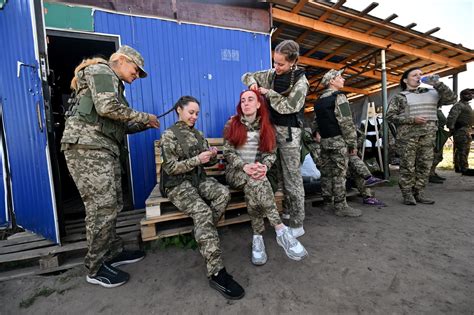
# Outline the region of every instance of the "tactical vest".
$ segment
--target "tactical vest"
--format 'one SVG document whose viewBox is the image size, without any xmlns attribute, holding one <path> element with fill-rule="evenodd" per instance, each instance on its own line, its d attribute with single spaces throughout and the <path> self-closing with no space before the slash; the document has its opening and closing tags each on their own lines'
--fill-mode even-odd
<svg viewBox="0 0 474 315">
<path fill-rule="evenodd" d="M 319 127 L 319 131 L 321 138 L 329 138 L 337 136 L 342 134 L 339 124 L 336 118 L 335 111 L 335 106 L 337 95 L 342 94 L 342 92 L 338 91 L 327 97 L 320 98 L 316 101 L 314 105 L 314 109 L 316 116 L 316 120 Z"/>
<path fill-rule="evenodd" d="M 399 92 L 406 96 L 407 102 L 405 113 L 407 117 L 415 118 L 416 116 L 420 116 L 424 117 L 429 121 L 437 121 L 437 112 L 439 97 L 437 92 L 433 89 L 429 89 L 428 91 L 421 93 L 414 93 L 409 91 L 405 91 Z"/>
<path fill-rule="evenodd" d="M 467 126 L 470 127 L 471 125 L 471 116 L 472 110 L 469 105 L 469 103 L 465 104 L 463 101 L 464 106 L 459 114 L 455 123 L 455 129 L 459 129 Z"/>
<path fill-rule="evenodd" d="M 194 187 L 198 187 L 199 183 L 205 179 L 206 175 L 202 165 L 199 165 L 189 172 L 183 174 L 171 175 L 166 172 L 162 166 L 160 173 L 160 191 L 163 197 L 167 197 L 167 189 L 177 186 L 186 180 L 190 181 Z M 176 124 L 169 128 L 173 133 L 177 139 L 177 142 L 185 154 L 177 160 L 182 161 L 194 157 L 201 153 L 204 146 L 205 141 L 201 134 L 194 128 L 191 129 L 195 136 L 198 142 L 196 145 L 189 147 L 185 136 Z"/>
<path fill-rule="evenodd" d="M 304 119 L 304 105 L 298 113 L 287 114 L 283 114 L 279 113 L 269 105 L 270 117 L 271 121 L 274 125 L 278 126 L 297 127 L 302 128 Z M 272 86 L 274 90 L 284 96 L 288 96 L 294 86 L 290 84 L 291 79 L 287 76 L 282 80 L 289 81 L 284 84 L 280 82 L 276 82 L 276 72 L 272 79 Z M 299 71 L 296 75 L 297 77 L 292 79 L 296 82 L 304 75 L 304 71 Z M 295 75 L 293 72 L 290 74 Z"/>
<path fill-rule="evenodd" d="M 115 140 L 118 144 L 122 144 L 126 133 L 126 124 L 122 122 L 114 120 L 98 115 L 94 105 L 90 89 L 88 87 L 86 91 L 83 95 L 76 98 L 76 102 L 72 106 L 71 110 L 67 114 L 67 116 L 76 116 L 80 120 L 90 124 L 99 125 L 103 134 L 107 137 Z M 124 96 L 124 86 L 120 81 L 118 88 L 118 100 L 123 105 L 129 107 L 129 103 Z"/>
</svg>

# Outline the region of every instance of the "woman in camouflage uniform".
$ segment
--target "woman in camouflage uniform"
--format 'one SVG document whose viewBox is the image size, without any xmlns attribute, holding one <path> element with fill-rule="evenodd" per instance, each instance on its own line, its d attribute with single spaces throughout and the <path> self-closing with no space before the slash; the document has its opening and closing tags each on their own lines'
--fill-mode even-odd
<svg viewBox="0 0 474 315">
<path fill-rule="evenodd" d="M 162 157 L 163 159 L 160 184 L 163 192 L 178 209 L 191 217 L 194 223 L 194 236 L 198 244 L 201 255 L 205 258 L 210 286 L 217 290 L 229 299 L 239 299 L 243 297 L 245 292 L 241 286 L 227 273 L 222 261 L 219 237 L 216 229 L 216 225 L 224 212 L 230 199 L 230 191 L 223 185 L 218 183 L 216 179 L 206 176 L 203 166 L 217 164 L 217 149 L 209 146 L 202 133 L 194 128 L 199 112 L 199 101 L 191 96 L 182 96 L 175 105 L 175 109 L 180 119 L 171 127 L 164 132 L 161 139 Z"/>
<path fill-rule="evenodd" d="M 130 84 L 137 78 L 143 78 L 148 76 L 143 69 L 144 61 L 141 55 L 134 49 L 128 46 L 123 46 L 106 61 L 100 58 L 86 59 L 75 69 L 75 75 L 70 85 L 76 96 L 71 108 L 66 114 L 67 118 L 60 148 L 64 153 L 69 171 L 79 191 L 85 206 L 86 216 L 85 220 L 88 251 L 84 262 L 88 269 L 87 282 L 109 288 L 119 286 L 129 280 L 129 274 L 114 267 L 124 264 L 135 262 L 144 258 L 144 251 L 123 251 L 122 240 L 116 235 L 115 228 L 117 214 L 123 209 L 120 156 L 125 149 L 124 138 L 125 134 L 133 133 L 150 128 L 159 128 L 159 123 L 155 115 L 133 110 L 125 98 L 123 81 Z"/>
<path fill-rule="evenodd" d="M 267 172 L 276 160 L 275 148 L 276 150 L 275 131 L 269 120 L 269 114 L 265 100 L 258 91 L 251 90 L 242 92 L 237 107 L 237 114 L 227 122 L 224 132 L 224 156 L 228 164 L 226 168 L 226 179 L 230 186 L 244 191 L 249 216 L 250 216 L 253 230 L 252 255 L 252 263 L 256 265 L 264 265 L 267 260 L 263 238 L 261 234 L 264 230 L 264 218 L 267 217 L 271 225 L 275 228 L 277 243 L 284 248 L 285 252 L 290 259 L 300 260 L 307 255 L 306 250 L 281 221 L 275 202 L 273 191 L 270 183 L 266 176 Z"/>
<path fill-rule="evenodd" d="M 390 101 L 386 117 L 388 121 L 395 124 L 397 128 L 397 146 L 400 156 L 400 171 L 399 184 L 403 197 L 403 203 L 407 205 L 417 205 L 415 203 L 434 204 L 434 201 L 424 196 L 424 191 L 432 163 L 437 127 L 437 108 L 442 105 L 453 104 L 456 100 L 456 95 L 436 76 L 423 77 L 423 82 L 434 87 L 432 88 L 420 87 L 422 79 L 422 71 L 417 68 L 411 68 L 404 72 L 400 80 L 401 92 L 393 97 Z"/>
<path fill-rule="evenodd" d="M 242 77 L 242 82 L 252 90 L 257 90 L 269 100 L 271 121 L 275 125 L 277 136 L 278 157 L 281 163 L 283 186 L 285 197 L 285 206 L 290 215 L 290 232 L 296 237 L 302 236 L 305 232 L 303 227 L 303 223 L 305 215 L 304 202 L 305 197 L 302 176 L 300 170 L 300 155 L 305 99 L 309 86 L 304 70 L 297 67 L 297 63 L 299 55 L 299 45 L 291 40 L 285 40 L 276 46 L 273 54 L 274 68 L 253 73 L 245 73 Z"/>
</svg>

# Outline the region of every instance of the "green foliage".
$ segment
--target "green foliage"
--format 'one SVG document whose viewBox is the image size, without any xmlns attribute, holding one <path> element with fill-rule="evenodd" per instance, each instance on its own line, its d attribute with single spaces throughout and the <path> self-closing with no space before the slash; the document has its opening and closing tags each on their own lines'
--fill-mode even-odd
<svg viewBox="0 0 474 315">
<path fill-rule="evenodd" d="M 146 244 L 145 249 L 155 250 L 158 249 L 165 249 L 171 247 L 177 247 L 183 249 L 190 249 L 194 250 L 197 249 L 197 243 L 192 235 L 188 234 L 182 234 L 180 235 L 172 236 L 168 237 L 158 240 L 150 242 Z"/>
</svg>

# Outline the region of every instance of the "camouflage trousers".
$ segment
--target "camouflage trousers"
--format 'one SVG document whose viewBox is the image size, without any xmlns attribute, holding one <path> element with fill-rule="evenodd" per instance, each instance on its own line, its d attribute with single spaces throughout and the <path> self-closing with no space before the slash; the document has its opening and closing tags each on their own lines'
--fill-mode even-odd
<svg viewBox="0 0 474 315">
<path fill-rule="evenodd" d="M 400 150 L 399 186 L 403 195 L 411 194 L 423 191 L 426 185 L 433 160 L 433 152 L 436 134 L 434 133 L 412 137 L 404 139 L 398 139 L 398 146 Z"/>
<path fill-rule="evenodd" d="M 301 128 L 291 128 L 292 138 L 291 142 L 286 140 L 289 139 L 288 127 L 280 126 L 276 126 L 277 136 L 277 144 L 281 166 L 281 173 L 283 185 L 283 191 L 285 195 L 285 206 L 290 216 L 289 222 L 289 226 L 295 228 L 303 226 L 305 215 L 304 203 L 305 195 L 302 176 L 300 169 L 301 161 L 300 157 L 301 145 Z"/>
<path fill-rule="evenodd" d="M 325 148 L 322 144 L 321 149 L 321 163 L 320 167 L 321 177 L 321 189 L 323 200 L 326 202 L 333 200 L 335 209 L 337 210 L 347 208 L 346 197 L 346 176 L 348 165 L 348 153 L 346 147 L 334 148 Z"/>
<path fill-rule="evenodd" d="M 372 175 L 366 165 L 359 156 L 355 155 L 349 155 L 348 168 L 348 176 L 353 179 L 360 194 L 364 197 L 373 197 L 374 195 L 371 189 L 365 186 L 365 178 L 366 178 Z"/>
<path fill-rule="evenodd" d="M 79 191 L 85 207 L 86 215 L 85 221 L 87 245 L 88 249 L 85 259 L 85 265 L 89 270 L 89 276 L 95 276 L 98 270 L 103 262 L 111 259 L 121 252 L 123 247 L 123 242 L 116 234 L 115 228 L 117 216 L 123 207 L 123 202 L 121 180 L 121 170 L 119 158 L 110 151 L 103 149 L 72 149 L 64 151 L 64 153 L 69 171 Z"/>
<path fill-rule="evenodd" d="M 231 174 L 225 178 L 232 188 L 238 189 L 244 191 L 247 208 L 254 234 L 259 235 L 265 230 L 264 222 L 264 218 L 267 217 L 272 227 L 282 223 L 275 201 L 274 194 L 270 183 L 266 177 L 260 180 L 253 179 L 243 171 L 238 171 Z"/>
<path fill-rule="evenodd" d="M 224 267 L 221 255 L 220 241 L 216 228 L 216 224 L 222 216 L 230 200 L 230 193 L 227 187 L 219 183 L 213 178 L 208 178 L 200 182 L 198 187 L 194 187 L 191 182 L 186 180 L 179 185 L 170 189 L 167 193 L 169 199 L 178 209 L 192 218 L 194 225 L 194 236 L 197 242 L 201 254 L 205 259 L 207 270 L 207 275 L 210 276 L 216 273 Z M 210 206 L 205 202 L 210 202 Z"/>
<path fill-rule="evenodd" d="M 470 130 L 463 128 L 455 131 L 453 136 L 454 144 L 454 150 L 453 157 L 455 169 L 463 170 L 469 168 L 468 160 L 472 139 L 470 134 Z"/>
</svg>

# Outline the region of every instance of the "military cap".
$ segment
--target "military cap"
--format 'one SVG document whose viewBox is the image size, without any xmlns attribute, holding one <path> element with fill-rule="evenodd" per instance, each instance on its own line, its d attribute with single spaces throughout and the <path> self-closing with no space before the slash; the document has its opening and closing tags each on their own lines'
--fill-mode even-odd
<svg viewBox="0 0 474 315">
<path fill-rule="evenodd" d="M 126 56 L 132 61 L 136 64 L 140 71 L 139 76 L 140 78 L 144 78 L 147 77 L 147 73 L 144 69 L 144 60 L 140 53 L 130 46 L 124 45 L 117 50 L 117 53 L 122 54 Z"/>
<path fill-rule="evenodd" d="M 342 74 L 344 70 L 339 70 L 331 69 L 324 75 L 321 82 L 324 86 L 328 86 L 331 80 Z"/>
</svg>

